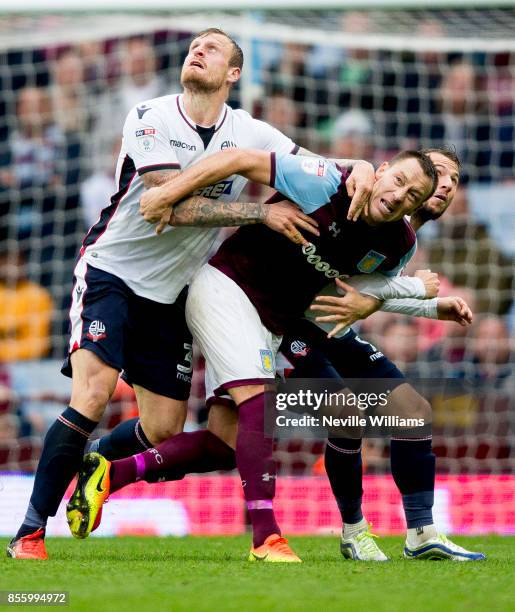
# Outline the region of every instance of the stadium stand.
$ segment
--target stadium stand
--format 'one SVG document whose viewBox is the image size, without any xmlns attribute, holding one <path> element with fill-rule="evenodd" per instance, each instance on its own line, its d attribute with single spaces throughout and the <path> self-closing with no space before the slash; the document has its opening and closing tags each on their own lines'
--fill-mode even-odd
<svg viewBox="0 0 515 612">
<path fill-rule="evenodd" d="M 230 101 L 279 127 L 301 145 L 324 154 L 377 160 L 394 155 L 400 148 L 453 144 L 463 163 L 462 188 L 448 214 L 421 233 L 419 257 L 444 276 L 447 295 L 461 290 L 479 316 L 469 332 L 451 323 L 415 322 L 379 312 L 361 326 L 361 331 L 415 377 L 449 377 L 484 384 L 480 395 L 473 391 L 450 402 L 433 398 L 435 415 L 434 444 L 440 474 L 513 475 L 515 358 L 514 354 L 515 310 L 513 300 L 514 259 L 512 202 L 515 195 L 515 47 L 512 40 L 515 9 L 296 12 L 262 11 L 250 18 L 240 15 L 108 16 L 85 15 L 78 20 L 62 14 L 46 19 L 36 16 L 2 17 L 4 35 L 0 50 L 0 252 L 11 261 L 24 261 L 31 302 L 41 304 L 41 317 L 26 352 L 2 348 L 8 340 L 22 338 L 20 329 L 6 329 L 1 299 L 0 358 L 4 363 L 50 356 L 44 367 L 57 369 L 67 347 L 67 317 L 73 265 L 83 235 L 108 200 L 120 129 L 127 110 L 138 101 L 178 90 L 180 68 L 192 32 L 219 22 L 239 38 L 246 53 L 245 75 Z M 40 405 L 47 421 L 67 399 L 68 388 L 55 379 L 40 382 L 27 398 L 17 390 L 0 411 L 0 471 L 34 471 L 43 431 L 24 429 L 22 404 L 29 400 L 32 412 Z M 303 476 L 321 473 L 319 462 L 324 443 L 317 440 L 278 440 L 276 454 L 282 475 Z M 99 433 L 136 414 L 132 392 L 120 383 Z M 388 472 L 388 444 L 373 440 L 364 451 L 370 477 Z M 205 418 L 201 361 L 198 355 L 189 427 L 194 427 Z M 9 363 L 1 388 L 10 388 L 9 375 L 25 371 L 22 363 Z M 35 314 L 20 314 L 14 300 L 10 315 L 26 328 Z M 232 492 L 233 484 L 224 480 L 224 487 Z M 0 277 L 2 296 L 7 289 Z M 252 196 L 262 192 L 251 186 Z"/>
</svg>

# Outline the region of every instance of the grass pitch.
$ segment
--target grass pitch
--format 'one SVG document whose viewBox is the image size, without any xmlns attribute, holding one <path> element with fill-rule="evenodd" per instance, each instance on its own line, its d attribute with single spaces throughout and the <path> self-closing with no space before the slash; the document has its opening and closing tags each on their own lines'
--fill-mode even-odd
<svg viewBox="0 0 515 612">
<path fill-rule="evenodd" d="M 250 541 L 249 537 L 123 538 L 91 538 L 80 542 L 69 539 L 49 538 L 47 547 L 51 560 L 47 562 L 0 560 L 0 590 L 69 591 L 71 609 L 91 612 L 134 611 L 274 610 L 323 611 L 340 610 L 359 611 L 367 609 L 373 612 L 411 610 L 418 612 L 435 611 L 515 610 L 515 538 L 492 537 L 456 538 L 457 542 L 470 549 L 484 551 L 488 556 L 487 561 L 472 563 L 401 560 L 403 538 L 381 538 L 382 549 L 394 560 L 382 564 L 345 561 L 340 557 L 337 537 L 292 537 L 289 542 L 303 560 L 303 564 L 280 564 L 250 563 L 245 560 Z M 8 541 L 0 541 L 4 548 Z"/>
</svg>

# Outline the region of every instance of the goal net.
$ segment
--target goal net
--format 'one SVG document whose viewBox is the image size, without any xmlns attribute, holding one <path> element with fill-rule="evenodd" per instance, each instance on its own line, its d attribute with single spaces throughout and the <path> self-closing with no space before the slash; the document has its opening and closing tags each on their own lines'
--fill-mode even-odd
<svg viewBox="0 0 515 612">
<path fill-rule="evenodd" d="M 6 297 L 0 305 L 0 361 L 14 387 L 29 360 L 60 360 L 66 351 L 72 271 L 81 240 L 113 193 L 114 165 L 125 115 L 137 101 L 180 91 L 180 71 L 192 34 L 209 27 L 220 27 L 236 38 L 246 55 L 242 77 L 229 102 L 276 126 L 303 147 L 331 157 L 367 159 L 377 164 L 403 149 L 452 145 L 462 161 L 462 186 L 446 215 L 421 230 L 415 269 L 429 267 L 441 274 L 443 295 L 461 295 L 476 312 L 476 323 L 466 330 L 452 323 L 402 318 L 377 312 L 360 326 L 360 336 L 371 341 L 413 377 L 448 377 L 490 383 L 488 397 L 477 400 L 468 396 L 435 406 L 434 444 L 443 488 L 455 500 L 467 490 L 477 518 L 488 489 L 493 511 L 475 524 L 476 530 L 507 530 L 509 512 L 515 512 L 513 405 L 513 282 L 515 243 L 515 38 L 515 10 L 506 3 L 455 2 L 456 8 L 439 8 L 443 3 L 373 2 L 370 9 L 350 8 L 304 9 L 300 0 L 276 10 L 267 2 L 258 9 L 211 12 L 196 2 L 170 12 L 159 2 L 150 2 L 147 12 L 127 1 L 124 12 L 95 3 L 79 12 L 68 10 L 76 3 L 47 2 L 45 11 L 38 11 L 38 2 L 27 2 L 24 10 L 0 15 L 0 289 Z M 69 390 L 60 383 L 40 381 L 28 399 L 23 387 L 0 415 L 18 431 L 14 438 L 0 439 L 0 469 L 34 469 L 44 428 L 29 424 L 23 430 L 25 399 L 36 412 L 40 403 L 48 423 Z M 335 514 L 321 515 L 318 506 L 331 503 L 320 460 L 324 444 L 318 441 L 279 441 L 276 455 L 283 474 L 307 479 L 304 490 L 285 483 L 284 495 L 296 495 L 306 512 L 298 519 L 306 530 L 327 528 Z M 372 507 L 388 513 L 389 531 L 397 529 L 389 509 L 400 507 L 388 474 L 388 443 L 370 440 L 365 451 Z M 126 396 L 113 403 L 103 425 L 111 428 L 118 420 L 136 413 Z M 194 424 L 204 402 L 201 374 L 197 372 L 190 417 Z M 477 519 L 459 515 L 462 531 Z M 501 489 L 511 492 L 511 500 L 503 505 Z M 249 186 L 250 196 L 261 197 L 260 188 Z M 225 486 L 231 495 L 240 495 L 230 483 Z M 197 485 L 184 485 L 184 490 L 198 490 Z M 455 476 L 464 477 L 462 490 Z"/>
</svg>

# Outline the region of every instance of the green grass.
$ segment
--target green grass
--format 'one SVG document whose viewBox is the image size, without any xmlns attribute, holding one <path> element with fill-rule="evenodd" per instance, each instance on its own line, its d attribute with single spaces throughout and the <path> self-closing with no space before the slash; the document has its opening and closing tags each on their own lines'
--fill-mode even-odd
<svg viewBox="0 0 515 612">
<path fill-rule="evenodd" d="M 402 538 L 381 538 L 381 546 L 394 559 L 389 563 L 379 564 L 344 561 L 339 554 L 337 537 L 292 537 L 290 541 L 294 549 L 305 561 L 302 565 L 263 564 L 245 562 L 249 537 L 175 538 L 92 538 L 79 542 L 68 539 L 50 538 L 47 547 L 51 560 L 47 562 L 0 560 L 0 590 L 67 590 L 70 594 L 70 609 L 90 612 L 148 610 L 192 611 L 213 610 L 290 610 L 326 612 L 332 610 L 363 611 L 395 611 L 514 610 L 515 538 L 492 537 L 456 538 L 457 542 L 471 549 L 484 551 L 489 557 L 486 562 L 462 563 L 426 561 L 405 561 L 400 558 Z"/>
</svg>

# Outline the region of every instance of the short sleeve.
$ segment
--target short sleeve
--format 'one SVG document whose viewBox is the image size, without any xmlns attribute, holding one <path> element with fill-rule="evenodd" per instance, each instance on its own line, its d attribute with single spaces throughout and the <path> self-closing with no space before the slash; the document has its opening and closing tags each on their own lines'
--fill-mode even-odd
<svg viewBox="0 0 515 612">
<path fill-rule="evenodd" d="M 272 153 L 272 167 L 271 186 L 298 205 L 305 213 L 309 214 L 330 202 L 332 196 L 336 194 L 342 183 L 343 175 L 337 168 L 335 164 L 323 158 L 291 155 L 277 156 Z"/>
<path fill-rule="evenodd" d="M 274 151 L 279 155 L 292 154 L 296 154 L 300 148 L 291 139 L 278 130 L 267 123 L 256 119 L 254 119 L 254 132 L 258 135 L 259 141 L 252 148 L 257 148 L 266 151 Z"/>
<path fill-rule="evenodd" d="M 176 155 L 170 144 L 168 129 L 164 120 L 159 114 L 159 110 L 145 105 L 141 105 L 131 109 L 126 119 L 123 131 L 124 148 L 132 159 L 139 174 L 141 175 L 149 171 L 172 169 L 180 169 L 180 164 Z"/>
</svg>

